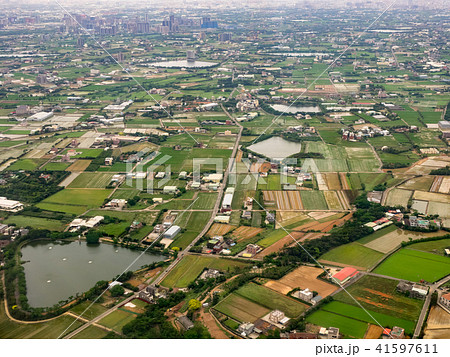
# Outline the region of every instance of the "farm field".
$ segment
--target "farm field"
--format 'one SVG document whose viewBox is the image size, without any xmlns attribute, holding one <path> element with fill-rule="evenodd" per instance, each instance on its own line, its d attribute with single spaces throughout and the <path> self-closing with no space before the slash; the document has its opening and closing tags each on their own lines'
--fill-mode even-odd
<svg viewBox="0 0 450 357">
<path fill-rule="evenodd" d="M 424 233 L 422 232 L 415 232 L 399 229 L 395 229 L 380 237 L 365 244 L 364 246 L 378 251 L 383 253 L 387 253 L 399 246 L 400 246 L 401 242 L 405 241 L 431 237 L 444 235 L 449 233 L 444 231 Z"/>
<path fill-rule="evenodd" d="M 73 339 L 101 339 L 107 335 L 108 333 L 109 332 L 99 327 L 91 325 L 85 329 L 74 336 Z"/>
<path fill-rule="evenodd" d="M 400 205 L 401 206 L 406 207 L 408 203 L 408 201 L 411 197 L 413 191 L 401 189 L 394 189 L 389 192 L 388 197 L 386 201 L 386 205 L 391 206 L 396 206 Z"/>
<path fill-rule="evenodd" d="M 2 223 L 9 224 L 14 224 L 19 227 L 26 227 L 30 226 L 36 229 L 45 229 L 57 231 L 63 231 L 66 225 L 64 222 L 57 220 L 36 217 L 17 215 L 10 216 Z"/>
<path fill-rule="evenodd" d="M 342 189 L 339 175 L 338 173 L 327 173 L 322 175 L 324 176 L 329 190 L 340 190 Z"/>
<path fill-rule="evenodd" d="M 214 223 L 211 227 L 206 235 L 209 237 L 212 237 L 218 235 L 222 235 L 222 236 L 226 234 L 232 230 L 236 228 L 236 226 L 229 225 L 225 224 L 218 223 Z"/>
<path fill-rule="evenodd" d="M 260 285 L 254 283 L 250 283 L 243 286 L 236 291 L 237 294 L 247 299 L 263 306 L 271 310 L 279 309 L 284 312 L 287 316 L 292 318 L 298 316 L 306 309 L 306 305 L 299 302 L 291 298 L 285 296 L 275 291 Z"/>
<path fill-rule="evenodd" d="M 340 201 L 336 192 L 334 191 L 323 191 L 324 196 L 328 206 L 330 210 L 342 210 L 342 205 L 341 207 Z"/>
<path fill-rule="evenodd" d="M 65 329 L 73 323 L 73 324 L 66 334 L 80 327 L 83 323 L 79 321 L 74 322 L 76 319 L 70 316 L 64 315 L 53 320 L 46 322 L 31 324 L 22 324 L 11 321 L 6 315 L 3 300 L 0 300 L 0 339 L 54 339 L 58 338 L 60 334 L 64 332 Z"/>
<path fill-rule="evenodd" d="M 424 280 L 430 282 L 434 282 L 446 275 L 450 274 L 450 261 L 448 258 L 426 252 L 416 251 L 405 247 L 388 258 L 373 271 L 376 273 L 393 277 L 417 282 L 423 279 Z M 409 246 L 413 249 L 414 245 Z"/>
<path fill-rule="evenodd" d="M 327 328 L 331 327 L 335 327 L 339 328 L 341 334 L 347 337 L 354 338 L 362 339 L 363 338 L 368 327 L 367 323 L 340 315 L 325 311 L 319 310 L 313 313 L 306 318 L 307 322 L 323 327 Z"/>
<path fill-rule="evenodd" d="M 383 257 L 382 253 L 366 247 L 356 242 L 346 244 L 333 249 L 326 253 L 320 257 L 320 261 L 326 261 L 339 263 L 353 266 L 357 268 L 367 269 L 371 267 Z"/>
<path fill-rule="evenodd" d="M 434 241 L 424 242 L 418 242 L 411 246 L 413 249 L 431 253 L 442 255 L 444 255 L 444 249 L 449 248 L 450 246 L 450 238 L 446 239 L 443 239 Z M 447 232 L 444 233 L 448 234 Z"/>
<path fill-rule="evenodd" d="M 353 297 L 365 308 L 375 312 L 398 317 L 402 319 L 415 322 L 418 318 L 424 301 L 417 299 L 412 299 L 404 295 L 397 292 L 396 288 L 398 281 L 375 276 L 371 276 L 365 275 L 356 282 L 347 287 L 348 294 L 342 291 L 334 296 L 334 300 L 342 302 L 359 307 L 353 299 Z"/>
<path fill-rule="evenodd" d="M 105 188 L 111 181 L 113 175 L 108 173 L 82 173 L 76 177 L 66 188 Z"/>
<path fill-rule="evenodd" d="M 98 322 L 99 324 L 112 329 L 116 331 L 117 332 L 121 333 L 123 326 L 124 326 L 131 321 L 135 319 L 137 315 L 120 309 L 119 309 L 115 311 L 106 316 Z"/>
<path fill-rule="evenodd" d="M 242 240 L 247 240 L 254 237 L 264 231 L 264 229 L 262 228 L 258 228 L 245 226 L 241 226 L 236 229 L 231 233 L 231 237 L 234 239 L 238 242 Z"/>
<path fill-rule="evenodd" d="M 385 327 L 400 326 L 404 328 L 406 334 L 413 334 L 415 326 L 415 322 L 388 315 L 382 313 L 376 312 L 369 310 L 365 311 L 362 308 L 348 304 L 337 301 L 333 301 L 323 306 L 322 310 L 344 316 L 357 320 L 374 324 L 378 323 Z"/>
<path fill-rule="evenodd" d="M 96 317 L 108 310 L 108 309 L 100 304 L 96 303 L 92 304 L 92 306 L 90 301 L 85 301 L 81 303 L 72 308 L 70 311 L 77 315 L 79 315 L 83 314 L 83 316 L 82 317 L 86 319 L 91 320 Z"/>
<path fill-rule="evenodd" d="M 214 309 L 228 316 L 241 322 L 254 322 L 260 318 L 264 316 L 270 312 L 270 310 L 243 297 L 234 293 L 232 293 L 216 305 Z"/>
<path fill-rule="evenodd" d="M 277 242 L 281 239 L 286 236 L 286 232 L 284 230 L 280 229 L 281 230 L 276 230 L 269 233 L 263 238 L 256 243 L 258 245 L 262 247 L 262 248 L 266 248 Z"/>
<path fill-rule="evenodd" d="M 180 262 L 166 277 L 161 283 L 162 286 L 169 287 L 180 287 L 178 288 L 186 287 L 200 275 L 204 268 L 210 268 L 225 271 L 230 271 L 239 270 L 249 265 L 245 262 L 220 258 L 189 255 L 183 258 Z"/>
<path fill-rule="evenodd" d="M 414 190 L 429 191 L 433 182 L 434 178 L 431 176 L 423 176 L 421 177 L 413 178 L 405 182 L 399 186 L 397 187 L 404 189 L 410 190 Z"/>
<path fill-rule="evenodd" d="M 311 291 L 317 291 L 322 297 L 326 297 L 338 289 L 335 285 L 326 282 L 317 278 L 317 276 L 324 272 L 319 268 L 307 266 L 301 266 L 278 280 L 271 280 L 266 283 L 265 286 L 286 295 L 288 293 L 295 288 L 299 288 L 303 289 L 307 288 Z"/>
<path fill-rule="evenodd" d="M 77 160 L 66 169 L 67 171 L 74 172 L 81 172 L 83 171 L 91 164 L 92 160 L 83 160 L 79 159 L 81 160 Z"/>
<path fill-rule="evenodd" d="M 304 204 L 303 206 L 301 195 L 299 191 L 263 191 L 263 197 L 266 204 L 269 205 L 273 202 L 276 206 L 277 209 L 284 210 L 297 210 L 304 209 Z"/>
<path fill-rule="evenodd" d="M 47 198 L 37 205 L 39 208 L 46 209 L 53 211 L 57 211 L 78 214 L 84 213 L 87 209 L 98 207 L 101 205 L 111 192 L 111 190 L 101 189 L 64 189 Z"/>
<path fill-rule="evenodd" d="M 450 338 L 450 314 L 438 306 L 432 306 L 427 321 L 427 325 L 425 331 L 424 339 L 430 339 L 435 338 L 437 339 Z"/>
<path fill-rule="evenodd" d="M 23 158 L 25 159 L 20 159 L 15 162 L 6 169 L 6 170 L 11 171 L 26 170 L 24 171 L 32 171 L 36 169 L 45 162 L 45 159 L 27 159 Z"/>
<path fill-rule="evenodd" d="M 328 208 L 323 192 L 319 191 L 301 191 L 300 195 L 305 209 L 310 210 L 327 210 Z"/>
<path fill-rule="evenodd" d="M 413 197 L 414 199 L 419 200 L 430 201 L 442 203 L 450 204 L 450 195 L 429 192 L 419 191 L 415 191 Z"/>
</svg>

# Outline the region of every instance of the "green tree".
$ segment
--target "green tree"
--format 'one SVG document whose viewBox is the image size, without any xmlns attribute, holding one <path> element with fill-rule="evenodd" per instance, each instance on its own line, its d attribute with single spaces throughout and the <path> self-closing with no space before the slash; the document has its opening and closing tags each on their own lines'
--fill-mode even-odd
<svg viewBox="0 0 450 357">
<path fill-rule="evenodd" d="M 194 311 L 199 310 L 201 306 L 201 302 L 199 300 L 195 299 L 191 299 L 188 304 L 189 308 L 189 310 Z"/>
<path fill-rule="evenodd" d="M 125 292 L 124 288 L 120 285 L 114 285 L 110 290 L 110 292 L 111 296 L 115 297 L 122 296 Z"/>
</svg>

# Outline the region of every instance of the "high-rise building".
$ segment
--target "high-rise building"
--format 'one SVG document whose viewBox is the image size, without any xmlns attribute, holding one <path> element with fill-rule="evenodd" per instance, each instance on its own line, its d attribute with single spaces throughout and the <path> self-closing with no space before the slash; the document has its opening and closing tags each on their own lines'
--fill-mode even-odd
<svg viewBox="0 0 450 357">
<path fill-rule="evenodd" d="M 80 36 L 77 40 L 77 47 L 79 48 L 83 47 L 85 43 L 85 39 L 81 37 Z"/>
<path fill-rule="evenodd" d="M 231 41 L 232 39 L 232 34 L 230 33 L 222 33 L 220 34 L 219 35 L 219 41 L 223 42 L 227 41 Z"/>
</svg>

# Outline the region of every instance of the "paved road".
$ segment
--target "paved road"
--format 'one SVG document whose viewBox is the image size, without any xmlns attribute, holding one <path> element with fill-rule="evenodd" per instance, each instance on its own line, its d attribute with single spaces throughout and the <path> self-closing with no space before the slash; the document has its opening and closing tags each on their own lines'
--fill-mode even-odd
<svg viewBox="0 0 450 357">
<path fill-rule="evenodd" d="M 87 322 L 77 329 L 64 336 L 63 339 L 69 339 L 73 337 L 77 334 L 84 330 L 88 327 L 94 324 L 94 325 L 106 316 L 111 313 L 115 311 L 121 306 L 129 302 L 138 297 L 138 293 L 136 293 L 126 299 L 119 304 L 116 305 L 93 319 Z M 83 317 L 78 317 L 78 320 L 84 320 Z"/>
<path fill-rule="evenodd" d="M 419 317 L 413 337 L 414 338 L 418 338 L 422 329 L 423 324 L 428 311 L 433 293 L 435 292 L 438 287 L 450 281 L 450 274 L 432 285 L 430 285 L 430 289 L 427 297 L 423 306 L 421 313 Z"/>
<path fill-rule="evenodd" d="M 153 281 L 153 285 L 160 284 L 163 280 L 170 272 L 180 261 L 189 251 L 197 242 L 200 239 L 205 235 L 213 223 L 216 216 L 219 211 L 222 200 L 223 195 L 227 182 L 229 175 L 232 170 L 235 163 L 235 159 L 241 138 L 242 134 L 243 128 L 228 112 L 224 107 L 222 103 L 221 105 L 223 110 L 231 120 L 233 120 L 239 128 L 239 132 L 236 138 L 231 157 L 224 175 L 223 181 L 218 190 L 218 196 L 210 218 L 209 220 L 200 233 L 184 250 L 180 252 L 175 260 Z"/>
</svg>

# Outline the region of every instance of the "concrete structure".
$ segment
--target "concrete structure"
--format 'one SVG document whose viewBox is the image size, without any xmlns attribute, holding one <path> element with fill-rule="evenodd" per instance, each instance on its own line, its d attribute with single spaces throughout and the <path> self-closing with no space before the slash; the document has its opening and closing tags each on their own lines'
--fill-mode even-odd
<svg viewBox="0 0 450 357">
<path fill-rule="evenodd" d="M 243 337 L 245 337 L 249 335 L 253 332 L 255 326 L 254 325 L 254 324 L 247 322 L 248 323 L 244 323 L 240 325 L 239 324 L 238 331 Z"/>
<path fill-rule="evenodd" d="M 439 303 L 446 307 L 450 309 L 450 293 L 448 293 L 443 295 L 442 295 L 439 300 Z"/>
<path fill-rule="evenodd" d="M 106 157 L 105 160 L 105 165 L 110 166 L 113 164 L 113 157 Z"/>
<path fill-rule="evenodd" d="M 303 300 L 309 302 L 313 297 L 313 293 L 307 288 L 298 292 L 298 297 Z"/>
<path fill-rule="evenodd" d="M 164 186 L 163 191 L 164 194 L 175 194 L 179 191 L 178 190 L 177 186 Z"/>
<path fill-rule="evenodd" d="M 189 330 L 193 328 L 194 326 L 193 322 L 185 315 L 178 317 L 177 320 L 180 323 L 184 330 Z"/>
<path fill-rule="evenodd" d="M 222 204 L 222 210 L 227 210 L 225 211 L 231 210 L 231 207 L 233 199 L 233 194 L 231 193 L 226 193 L 224 196 L 224 198 Z"/>
<path fill-rule="evenodd" d="M 275 323 L 279 323 L 285 318 L 285 314 L 282 311 L 278 310 L 272 310 L 269 315 L 269 319 L 270 321 Z"/>
<path fill-rule="evenodd" d="M 331 327 L 328 330 L 327 334 L 327 338 L 330 339 L 338 339 L 339 337 L 339 328 Z"/>
<path fill-rule="evenodd" d="M 210 175 L 206 175 L 203 177 L 203 181 L 206 182 L 219 183 L 221 182 L 223 178 L 223 174 L 208 174 Z"/>
<path fill-rule="evenodd" d="M 232 217 L 228 216 L 225 216 L 221 215 L 223 216 L 217 216 L 214 218 L 214 222 L 219 223 L 223 223 L 228 224 L 230 222 L 230 218 Z"/>
<path fill-rule="evenodd" d="M 40 112 L 36 113 L 27 118 L 27 121 L 43 121 L 48 119 L 53 116 L 53 112 Z"/>
<path fill-rule="evenodd" d="M 23 208 L 23 204 L 18 201 L 12 200 L 10 200 L 5 197 L 0 197 L 0 210 L 8 211 L 13 212 L 17 212 L 22 210 Z"/>
<path fill-rule="evenodd" d="M 164 239 L 165 238 L 170 239 L 174 239 L 174 238 L 181 230 L 182 229 L 178 226 L 175 225 L 171 227 L 163 234 Z"/>
</svg>

